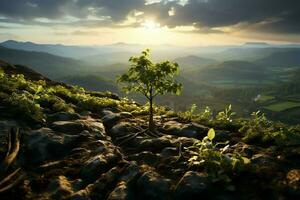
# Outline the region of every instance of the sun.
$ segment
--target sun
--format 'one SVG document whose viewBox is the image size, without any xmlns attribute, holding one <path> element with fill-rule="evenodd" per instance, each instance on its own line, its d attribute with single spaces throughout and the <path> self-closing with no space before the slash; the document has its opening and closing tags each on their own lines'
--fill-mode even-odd
<svg viewBox="0 0 300 200">
<path fill-rule="evenodd" d="M 152 30 L 159 29 L 160 28 L 160 24 L 152 20 L 146 20 L 143 24 L 142 22 L 142 27 L 146 29 Z"/>
</svg>

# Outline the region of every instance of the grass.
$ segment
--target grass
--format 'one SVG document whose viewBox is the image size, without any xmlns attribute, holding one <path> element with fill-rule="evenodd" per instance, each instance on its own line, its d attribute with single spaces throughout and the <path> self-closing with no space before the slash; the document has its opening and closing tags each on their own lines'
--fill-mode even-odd
<svg viewBox="0 0 300 200">
<path fill-rule="evenodd" d="M 299 107 L 300 107 L 300 103 L 299 102 L 285 101 L 286 102 L 275 103 L 265 107 L 267 109 L 275 112 L 279 112 L 284 111 L 288 109 Z"/>
</svg>

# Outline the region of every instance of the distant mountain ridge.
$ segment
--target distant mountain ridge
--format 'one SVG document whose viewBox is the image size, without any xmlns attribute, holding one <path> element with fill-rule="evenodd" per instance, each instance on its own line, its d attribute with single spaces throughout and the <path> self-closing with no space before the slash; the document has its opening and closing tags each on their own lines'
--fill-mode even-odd
<svg viewBox="0 0 300 200">
<path fill-rule="evenodd" d="M 59 76 L 63 76 L 63 74 L 73 74 L 79 71 L 84 68 L 81 62 L 73 59 L 58 56 L 47 53 L 42 52 L 26 51 L 22 50 L 12 49 L 0 46 L 0 59 L 5 60 L 12 64 L 17 65 L 15 64 L 27 65 L 31 67 L 36 71 L 48 77 L 52 78 L 56 78 Z"/>
<path fill-rule="evenodd" d="M 22 42 L 11 40 L 9 40 L 4 42 L 0 43 L 1 46 L 14 49 L 27 51 L 31 51 L 48 53 L 59 56 L 74 58 L 78 58 L 90 55 L 93 55 L 95 52 L 95 48 L 90 47 L 70 46 L 58 44 L 38 44 L 31 42 Z"/>
</svg>

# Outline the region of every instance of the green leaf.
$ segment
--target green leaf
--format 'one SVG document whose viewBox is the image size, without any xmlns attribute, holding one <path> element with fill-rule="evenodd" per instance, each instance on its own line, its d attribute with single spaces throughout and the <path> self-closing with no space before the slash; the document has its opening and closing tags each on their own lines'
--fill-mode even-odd
<svg viewBox="0 0 300 200">
<path fill-rule="evenodd" d="M 247 157 L 242 157 L 244 164 L 249 164 L 251 162 L 250 159 L 246 158 Z"/>
<path fill-rule="evenodd" d="M 209 130 L 207 135 L 209 140 L 212 141 L 215 137 L 215 132 L 213 128 L 212 128 Z"/>
</svg>

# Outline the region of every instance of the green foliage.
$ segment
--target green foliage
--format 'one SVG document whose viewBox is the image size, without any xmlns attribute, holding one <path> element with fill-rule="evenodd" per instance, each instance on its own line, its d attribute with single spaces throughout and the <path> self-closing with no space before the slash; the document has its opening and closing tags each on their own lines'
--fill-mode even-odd
<svg viewBox="0 0 300 200">
<path fill-rule="evenodd" d="M 210 108 L 211 107 L 206 106 L 205 109 L 198 113 L 197 112 L 197 106 L 196 104 L 192 104 L 189 110 L 185 112 L 179 112 L 178 114 L 182 119 L 190 121 L 190 120 L 195 121 L 208 121 L 212 119 L 212 112 Z"/>
<path fill-rule="evenodd" d="M 126 92 L 137 92 L 142 94 L 149 99 L 154 97 L 160 94 L 162 95 L 167 93 L 180 94 L 182 85 L 174 81 L 174 75 L 178 74 L 179 68 L 177 63 L 173 63 L 169 61 L 166 61 L 159 63 L 154 64 L 150 59 L 150 51 L 151 50 L 147 49 L 142 52 L 142 56 L 138 57 L 132 57 L 128 60 L 131 62 L 131 67 L 126 74 L 124 74 L 118 78 L 118 83 L 125 83 L 122 88 Z"/>
<path fill-rule="evenodd" d="M 258 111 L 251 114 L 251 119 L 242 122 L 242 126 L 239 131 L 245 134 L 243 140 L 247 142 L 254 142 L 258 143 L 267 144 L 271 143 L 279 146 L 300 145 L 300 134 L 296 128 L 291 127 L 287 127 L 286 125 L 279 123 L 274 123 L 270 121 L 266 118 L 265 114 Z"/>
<path fill-rule="evenodd" d="M 94 112 L 100 112 L 103 108 L 110 107 L 115 107 L 123 111 L 143 113 L 144 112 L 143 107 L 133 103 L 127 99 L 118 100 L 118 97 L 110 93 L 86 92 L 83 88 L 75 87 L 70 87 L 68 88 L 62 85 L 49 86 L 43 81 L 34 81 L 26 80 L 23 75 L 8 75 L 2 72 L 0 75 L 0 96 L 1 104 L 5 104 L 12 109 L 11 114 L 15 116 L 21 117 L 27 120 L 35 122 L 43 122 L 46 117 L 44 112 L 58 112 L 62 111 L 67 112 L 73 112 L 76 110 L 88 110 Z"/>
<path fill-rule="evenodd" d="M 204 110 L 203 111 L 199 113 L 199 116 L 200 120 L 205 120 L 207 121 L 212 119 L 212 111 L 210 107 L 206 106 Z"/>
<path fill-rule="evenodd" d="M 16 114 L 27 119 L 37 122 L 43 122 L 45 117 L 39 104 L 34 101 L 34 96 L 31 94 L 27 92 L 20 94 L 14 92 L 11 96 L 8 101 L 11 106 L 12 104 L 12 107 L 15 113 Z"/>
<path fill-rule="evenodd" d="M 131 64 L 130 69 L 124 74 L 118 78 L 118 83 L 122 84 L 122 88 L 126 93 L 131 92 L 135 92 L 143 94 L 147 98 L 149 102 L 149 129 L 154 129 L 153 116 L 153 99 L 158 95 L 162 95 L 168 93 L 180 95 L 182 89 L 182 85 L 174 80 L 174 76 L 178 73 L 179 69 L 178 64 L 167 61 L 162 62 L 154 64 L 150 59 L 150 49 L 145 49 L 147 50 L 143 51 L 141 56 L 137 57 L 132 57 L 128 60 Z"/>
<path fill-rule="evenodd" d="M 214 181 L 222 181 L 229 182 L 231 181 L 230 176 L 233 172 L 237 172 L 244 169 L 245 166 L 250 163 L 249 159 L 240 155 L 238 152 L 227 152 L 230 147 L 227 143 L 228 142 L 222 143 L 214 143 L 213 140 L 215 136 L 215 132 L 214 129 L 210 129 L 206 137 L 204 137 L 202 141 L 197 142 L 192 146 L 186 148 L 184 153 L 187 160 L 187 165 L 192 168 L 202 171 L 203 169 Z M 223 148 L 219 148 L 220 145 L 227 145 Z"/>
<path fill-rule="evenodd" d="M 234 121 L 232 119 L 232 117 L 236 115 L 236 113 L 232 111 L 232 106 L 230 105 L 226 108 L 225 109 L 225 110 L 218 113 L 216 117 L 216 120 L 224 122 L 230 122 Z"/>
<path fill-rule="evenodd" d="M 48 108 L 53 111 L 56 112 L 61 112 L 59 111 L 68 112 L 74 112 L 74 105 L 72 104 L 67 104 L 64 100 L 59 97 L 52 95 L 46 94 L 42 94 L 39 98 L 38 100 L 39 104 L 43 107 Z"/>
</svg>

